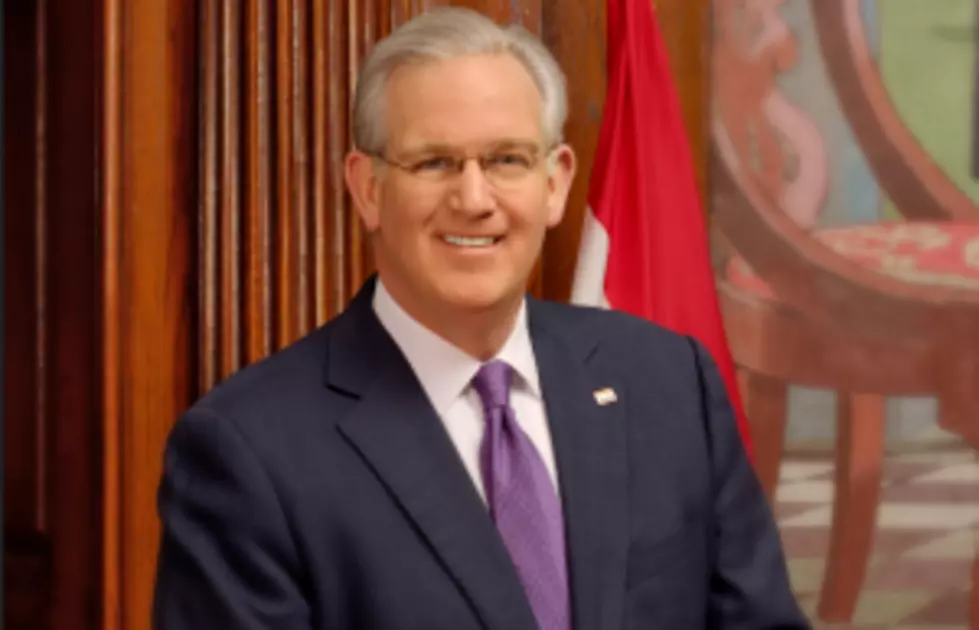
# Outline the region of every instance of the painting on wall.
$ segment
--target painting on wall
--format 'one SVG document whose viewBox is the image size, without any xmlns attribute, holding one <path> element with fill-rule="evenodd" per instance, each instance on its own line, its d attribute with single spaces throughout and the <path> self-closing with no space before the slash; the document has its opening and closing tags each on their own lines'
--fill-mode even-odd
<svg viewBox="0 0 979 630">
<path fill-rule="evenodd" d="M 939 623 L 928 617 L 937 610 L 965 628 L 974 545 L 970 529 L 979 525 L 979 328 L 979 18 L 976 0 L 714 0 L 711 54 L 711 159 L 710 194 L 718 291 L 756 445 L 759 474 L 777 509 L 797 588 L 818 618 L 894 626 Z M 935 562 L 950 562 L 948 571 L 935 570 Z M 908 578 L 894 581 L 895 570 Z"/>
</svg>

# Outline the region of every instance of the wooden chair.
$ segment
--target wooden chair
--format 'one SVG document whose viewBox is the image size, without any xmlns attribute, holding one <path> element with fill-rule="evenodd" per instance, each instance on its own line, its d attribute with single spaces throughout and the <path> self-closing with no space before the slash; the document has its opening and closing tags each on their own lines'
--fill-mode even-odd
<svg viewBox="0 0 979 630">
<path fill-rule="evenodd" d="M 750 4 L 721 0 L 715 3 L 714 100 L 712 174 L 715 224 L 731 247 L 717 282 L 730 343 L 740 371 L 745 407 L 753 425 L 758 473 L 771 496 L 777 483 L 785 432 L 787 386 L 794 383 L 835 390 L 838 396 L 835 495 L 829 554 L 817 613 L 823 620 L 848 621 L 853 615 L 873 541 L 882 470 L 885 396 L 931 394 L 940 400 L 940 424 L 979 447 L 979 224 L 974 207 L 933 167 L 894 113 L 884 91 L 854 33 L 855 1 L 812 3 L 826 59 L 847 115 L 861 125 L 858 136 L 881 184 L 912 222 L 816 231 L 814 209 L 790 194 L 793 185 L 820 172 L 806 168 L 804 148 L 791 146 L 796 125 L 782 125 L 774 74 L 792 66 L 796 53 L 791 33 L 777 19 L 778 0 Z M 841 22 L 848 27 L 848 48 L 838 41 Z"/>
</svg>

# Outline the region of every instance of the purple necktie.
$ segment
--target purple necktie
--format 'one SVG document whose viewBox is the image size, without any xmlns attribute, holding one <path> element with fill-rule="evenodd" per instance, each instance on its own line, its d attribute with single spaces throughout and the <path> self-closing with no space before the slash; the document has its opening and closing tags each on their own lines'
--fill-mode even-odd
<svg viewBox="0 0 979 630">
<path fill-rule="evenodd" d="M 565 556 L 563 522 L 560 502 L 551 479 L 537 450 L 517 423 L 508 401 L 512 369 L 506 362 L 494 361 L 483 365 L 472 383 L 482 399 L 487 425 L 481 447 L 482 474 L 491 514 L 510 554 L 541 630 L 570 630 L 570 609 Z"/>
</svg>

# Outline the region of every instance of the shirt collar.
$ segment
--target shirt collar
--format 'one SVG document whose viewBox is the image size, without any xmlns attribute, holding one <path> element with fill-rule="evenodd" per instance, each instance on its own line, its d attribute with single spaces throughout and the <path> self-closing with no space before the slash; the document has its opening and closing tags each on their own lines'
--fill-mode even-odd
<svg viewBox="0 0 979 630">
<path fill-rule="evenodd" d="M 411 366 L 437 413 L 444 415 L 455 401 L 463 394 L 482 364 L 479 360 L 461 350 L 424 326 L 408 314 L 393 298 L 378 277 L 373 298 L 373 307 L 378 318 L 400 349 Z M 515 372 L 514 386 L 522 385 L 534 396 L 540 397 L 539 377 L 527 323 L 526 300 L 521 305 L 514 327 L 503 346 L 494 358 L 508 363 Z"/>
</svg>

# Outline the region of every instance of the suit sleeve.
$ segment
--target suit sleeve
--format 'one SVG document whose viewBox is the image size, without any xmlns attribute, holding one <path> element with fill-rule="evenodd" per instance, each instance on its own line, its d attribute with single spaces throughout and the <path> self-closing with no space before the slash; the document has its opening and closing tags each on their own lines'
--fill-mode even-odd
<svg viewBox="0 0 979 630">
<path fill-rule="evenodd" d="M 717 630 L 808 630 L 812 627 L 800 609 L 791 588 L 778 529 L 766 497 L 750 463 L 720 373 L 706 349 L 698 342 L 691 340 L 694 346 L 699 374 L 711 463 L 714 506 L 713 572 L 711 578 L 708 627 Z"/>
<path fill-rule="evenodd" d="M 176 424 L 167 442 L 162 480 L 158 492 L 158 507 L 162 526 L 153 609 L 154 630 L 211 630 L 222 628 L 241 630 L 311 630 L 310 611 L 300 587 L 300 561 L 271 481 L 256 456 L 234 424 L 203 411 L 192 411 Z"/>
</svg>

